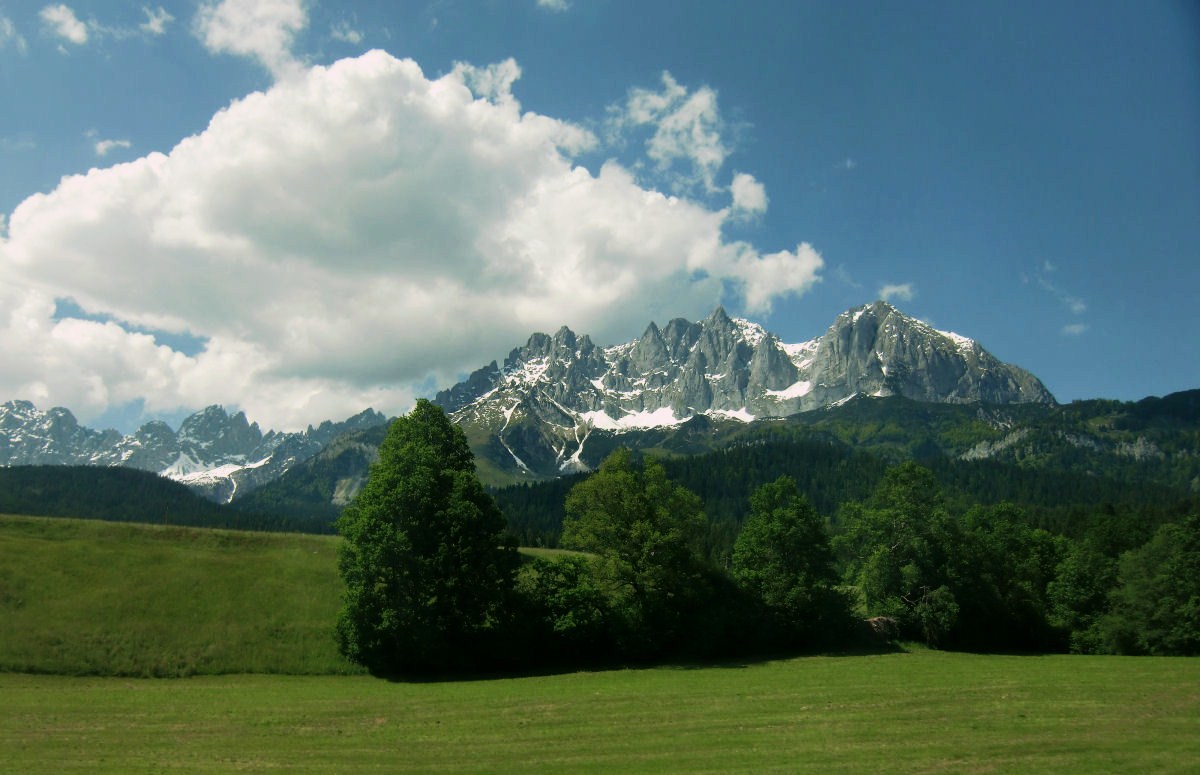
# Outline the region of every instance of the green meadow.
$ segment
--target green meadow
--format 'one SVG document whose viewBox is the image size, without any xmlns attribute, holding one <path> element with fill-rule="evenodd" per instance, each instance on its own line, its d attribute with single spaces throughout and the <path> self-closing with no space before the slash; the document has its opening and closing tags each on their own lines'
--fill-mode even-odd
<svg viewBox="0 0 1200 775">
<path fill-rule="evenodd" d="M 101 771 L 130 772 L 326 771 L 651 772 L 1200 772 L 1200 659 L 976 655 L 929 651 L 571 673 L 468 681 L 392 683 L 362 675 L 338 657 L 329 631 L 340 593 L 335 565 L 336 539 L 2 516 L 0 536 L 0 772 Z"/>
<path fill-rule="evenodd" d="M 328 536 L 247 532 L 33 517 L 0 516 L 0 671 L 40 673 L 174 677 L 199 674 L 242 673 L 322 674 L 360 672 L 339 656 L 331 633 L 340 601 L 341 585 L 336 566 L 336 539 Z"/>
<path fill-rule="evenodd" d="M 214 676 L 172 680 L 0 675 L 0 771 L 255 771 L 720 772 L 1195 772 L 1200 770 L 1200 660 L 1164 658 L 996 657 L 920 651 L 876 656 L 810 657 L 756 664 L 613 671 L 443 683 L 390 683 L 363 676 Z"/>
</svg>

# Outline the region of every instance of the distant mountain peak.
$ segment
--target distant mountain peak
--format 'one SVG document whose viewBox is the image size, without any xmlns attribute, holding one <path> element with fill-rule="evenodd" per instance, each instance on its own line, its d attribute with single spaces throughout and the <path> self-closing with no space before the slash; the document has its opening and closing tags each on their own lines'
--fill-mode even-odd
<svg viewBox="0 0 1200 775">
<path fill-rule="evenodd" d="M 241 410 L 231 415 L 220 405 L 210 405 L 183 420 L 177 433 L 158 419 L 146 423 L 131 434 L 123 435 L 114 430 L 97 431 L 81 426 L 69 410 L 59 406 L 40 412 L 32 402 L 21 400 L 0 403 L 0 466 L 35 464 L 121 466 L 148 470 L 181 481 L 213 500 L 228 501 L 237 493 L 274 478 L 316 453 L 338 434 L 382 424 L 386 418 L 369 409 L 341 423 L 326 422 L 303 433 L 262 433 L 257 423 L 250 423 Z"/>
</svg>

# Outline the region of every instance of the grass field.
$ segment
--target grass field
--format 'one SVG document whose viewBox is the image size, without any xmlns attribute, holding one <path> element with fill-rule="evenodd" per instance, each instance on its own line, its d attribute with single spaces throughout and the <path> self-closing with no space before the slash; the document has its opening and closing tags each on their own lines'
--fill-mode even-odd
<svg viewBox="0 0 1200 775">
<path fill-rule="evenodd" d="M 332 634 L 342 588 L 336 567 L 336 538 L 325 536 L 259 533 L 31 517 L 0 516 L 0 670 L 42 673 L 151 676 L 233 673 L 322 674 L 360 672 L 338 654 Z"/>
<path fill-rule="evenodd" d="M 757 663 L 608 671 L 437 683 L 389 683 L 364 676 L 337 655 L 330 632 L 341 589 L 336 570 L 336 538 L 202 530 L 40 518 L 0 517 L 0 773 L 79 771 L 396 771 L 953 772 L 1200 772 L 1200 659 L 981 656 L 926 651 L 869 656 L 815 657 Z"/>
<path fill-rule="evenodd" d="M 255 771 L 718 772 L 1200 772 L 1200 660 L 1086 657 L 996 657 L 919 651 L 878 656 L 814 657 L 759 664 L 615 671 L 467 682 L 394 684 L 365 677 L 221 676 L 171 680 L 0 675 L 0 769 L 7 772 L 110 771 Z"/>
</svg>

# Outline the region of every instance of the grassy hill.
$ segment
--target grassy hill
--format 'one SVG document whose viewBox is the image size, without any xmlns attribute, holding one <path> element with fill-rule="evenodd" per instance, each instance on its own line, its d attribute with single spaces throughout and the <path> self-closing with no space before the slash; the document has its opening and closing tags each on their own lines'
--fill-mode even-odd
<svg viewBox="0 0 1200 775">
<path fill-rule="evenodd" d="M 359 672 L 338 654 L 331 629 L 340 603 L 341 584 L 336 567 L 336 539 L 332 537 L 144 525 L 38 517 L 0 516 L 0 671 L 76 674 L 153 676 L 235 673 L 329 674 Z"/>
</svg>

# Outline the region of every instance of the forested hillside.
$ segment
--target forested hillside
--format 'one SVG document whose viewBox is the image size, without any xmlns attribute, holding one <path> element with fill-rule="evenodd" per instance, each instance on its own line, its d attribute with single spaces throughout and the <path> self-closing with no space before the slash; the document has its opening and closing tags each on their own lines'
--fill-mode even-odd
<svg viewBox="0 0 1200 775">
<path fill-rule="evenodd" d="M 993 505 L 1006 502 L 1020 506 L 1029 525 L 1076 538 L 1088 532 L 1096 520 L 1128 522 L 1128 530 L 1145 531 L 1197 508 L 1200 497 L 1191 491 L 1150 482 L 1115 478 L 1099 474 L 1046 469 L 993 460 L 963 461 L 934 455 L 920 460 L 944 489 L 947 501 L 963 512 L 972 505 Z M 793 478 L 818 512 L 833 522 L 842 503 L 866 497 L 882 478 L 890 459 L 853 448 L 831 439 L 785 440 L 778 438 L 743 443 L 708 454 L 662 459 L 670 478 L 700 495 L 710 521 L 710 550 L 716 557 L 728 552 L 746 512 L 749 495 L 756 488 L 783 475 Z M 557 546 L 566 492 L 585 474 L 552 481 L 500 489 L 495 493 L 515 535 L 525 545 Z"/>
<path fill-rule="evenodd" d="M 58 466 L 57 465 L 0 467 L 0 513 L 64 517 L 186 526 L 282 531 L 330 532 L 326 530 L 310 530 L 311 525 L 284 515 L 264 516 L 223 506 L 201 497 L 188 487 L 148 471 L 122 467 Z"/>
</svg>

